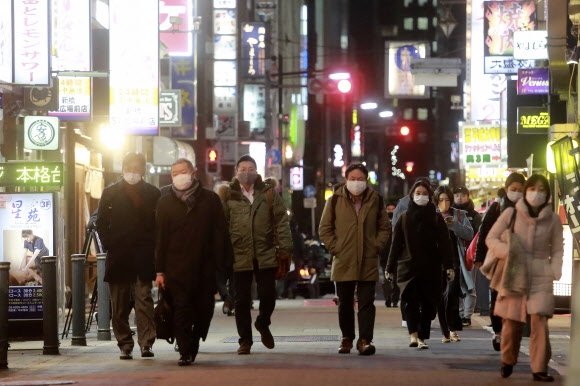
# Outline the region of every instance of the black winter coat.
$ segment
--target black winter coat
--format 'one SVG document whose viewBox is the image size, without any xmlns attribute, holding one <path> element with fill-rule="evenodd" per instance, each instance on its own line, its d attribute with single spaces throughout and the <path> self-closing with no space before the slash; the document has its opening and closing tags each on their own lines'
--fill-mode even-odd
<svg viewBox="0 0 580 386">
<path fill-rule="evenodd" d="M 156 236 L 156 272 L 164 274 L 166 287 L 170 293 L 181 291 L 194 298 L 194 324 L 201 337 L 205 340 L 214 311 L 214 295 L 217 291 L 216 276 L 218 272 L 226 272 L 227 267 L 233 265 L 233 253 L 222 205 L 217 193 L 199 186 L 188 200 L 190 206 L 178 198 L 172 190 L 160 198 L 157 207 Z"/>
<path fill-rule="evenodd" d="M 481 225 L 479 229 L 479 234 L 476 246 L 476 252 L 474 260 L 476 262 L 484 262 L 488 249 L 485 240 L 489 232 L 502 212 L 509 207 L 515 207 L 515 204 L 504 195 L 500 203 L 496 202 L 493 202 L 486 211 L 481 222 Z"/>
<path fill-rule="evenodd" d="M 401 291 L 401 298 L 404 299 L 406 286 L 413 280 L 422 280 L 433 290 L 429 291 L 432 295 L 429 300 L 432 304 L 437 305 L 441 297 L 441 269 L 448 269 L 453 268 L 452 260 L 453 252 L 448 230 L 444 220 L 440 214 L 436 212 L 435 204 L 429 203 L 423 208 L 411 201 L 407 210 L 396 223 L 393 238 L 386 269 L 389 274 L 397 273 L 397 283 Z M 402 229 L 405 222 L 405 230 Z"/>
<path fill-rule="evenodd" d="M 104 281 L 113 283 L 134 282 L 138 276 L 142 280 L 155 280 L 154 259 L 155 244 L 154 240 L 155 220 L 155 208 L 160 195 L 159 189 L 145 181 L 141 181 L 135 185 L 138 194 L 144 202 L 139 208 L 134 205 L 126 190 L 127 183 L 122 179 L 104 189 L 99 203 L 96 224 L 96 228 L 103 247 L 107 252 L 105 276 Z"/>
</svg>

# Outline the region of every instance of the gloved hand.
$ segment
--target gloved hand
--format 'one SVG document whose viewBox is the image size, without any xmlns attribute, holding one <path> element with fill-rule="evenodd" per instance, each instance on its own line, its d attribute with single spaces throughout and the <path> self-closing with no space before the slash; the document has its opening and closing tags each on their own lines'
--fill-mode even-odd
<svg viewBox="0 0 580 386">
<path fill-rule="evenodd" d="M 388 281 L 392 281 L 393 279 L 393 278 L 392 274 L 385 272 L 385 279 Z"/>
<path fill-rule="evenodd" d="M 447 269 L 446 271 L 447 277 L 449 281 L 453 281 L 455 277 L 455 273 L 454 269 Z"/>
</svg>

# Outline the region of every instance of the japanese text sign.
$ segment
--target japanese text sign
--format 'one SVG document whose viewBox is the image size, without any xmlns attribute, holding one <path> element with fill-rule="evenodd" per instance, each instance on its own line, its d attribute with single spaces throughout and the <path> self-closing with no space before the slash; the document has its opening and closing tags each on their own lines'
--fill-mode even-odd
<svg viewBox="0 0 580 386">
<path fill-rule="evenodd" d="M 30 162 L 16 162 L 0 163 L 0 186 L 26 186 L 35 187 L 46 186 L 59 187 L 63 185 L 63 162 L 42 162 L 32 161 Z"/>
<path fill-rule="evenodd" d="M 265 37 L 266 29 L 264 23 L 245 23 L 242 28 L 242 70 L 243 76 L 250 78 L 259 78 L 265 76 Z"/>
<path fill-rule="evenodd" d="M 500 139 L 500 128 L 496 125 L 460 125 L 460 159 L 463 167 L 476 166 L 481 166 L 486 164 L 490 165 L 499 162 L 501 154 Z"/>
</svg>

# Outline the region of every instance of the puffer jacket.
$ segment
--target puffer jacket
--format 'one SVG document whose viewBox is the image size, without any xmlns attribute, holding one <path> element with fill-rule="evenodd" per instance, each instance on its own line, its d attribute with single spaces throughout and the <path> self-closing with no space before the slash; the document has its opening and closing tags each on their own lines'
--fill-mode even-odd
<svg viewBox="0 0 580 386">
<path fill-rule="evenodd" d="M 515 206 L 517 211 L 514 226 L 514 231 L 525 250 L 529 284 L 529 291 L 527 296 L 506 296 L 501 286 L 498 290 L 498 297 L 495 309 L 495 314 L 503 318 L 522 322 L 526 322 L 526 314 L 537 314 L 552 317 L 554 310 L 553 281 L 559 280 L 562 274 L 563 252 L 563 228 L 558 215 L 554 213 L 549 205 L 544 207 L 536 217 L 531 217 L 523 198 Z M 499 259 L 506 259 L 509 251 L 509 246 L 505 239 L 504 232 L 509 226 L 514 209 L 509 208 L 504 211 L 491 229 L 486 239 L 486 243 L 492 253 Z"/>
<path fill-rule="evenodd" d="M 363 193 L 362 203 L 358 216 L 345 183 L 336 185 L 334 193 L 336 197 L 334 206 L 332 197 L 327 200 L 321 219 L 319 229 L 320 238 L 326 246 L 333 259 L 332 262 L 331 281 L 378 281 L 378 254 L 386 246 L 391 234 L 391 227 L 383 200 L 377 192 L 369 188 Z"/>
<path fill-rule="evenodd" d="M 276 227 L 278 236 L 278 247 L 281 253 L 288 256 L 292 255 L 293 247 L 292 238 L 285 206 L 282 199 L 275 190 L 277 183 L 276 179 L 270 178 L 263 181 L 259 174 L 254 186 L 254 200 L 252 204 L 243 194 L 238 180 L 234 177 L 229 184 L 219 186 L 218 191 L 228 223 L 235 258 L 234 265 L 234 272 L 254 270 L 253 259 L 257 260 L 259 269 L 265 269 L 278 267 L 276 256 L 276 248 L 273 223 Z M 273 204 L 273 220 L 271 217 L 267 191 L 270 190 Z"/>
</svg>

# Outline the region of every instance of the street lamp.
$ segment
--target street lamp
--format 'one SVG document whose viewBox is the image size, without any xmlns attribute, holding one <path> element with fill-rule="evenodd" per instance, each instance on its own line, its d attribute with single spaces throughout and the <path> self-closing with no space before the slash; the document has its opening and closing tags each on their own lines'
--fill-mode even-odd
<svg viewBox="0 0 580 386">
<path fill-rule="evenodd" d="M 107 125 L 101 125 L 100 130 L 99 136 L 103 145 L 110 150 L 118 150 L 122 148 L 125 141 L 125 137 L 122 130 L 114 129 Z"/>
<path fill-rule="evenodd" d="M 367 103 L 363 103 L 360 105 L 361 109 L 366 110 L 372 110 L 377 108 L 378 106 L 378 104 L 374 102 L 365 102 Z"/>
<path fill-rule="evenodd" d="M 393 111 L 386 110 L 378 113 L 379 117 L 384 118 L 389 118 L 394 116 L 394 115 Z"/>
</svg>

